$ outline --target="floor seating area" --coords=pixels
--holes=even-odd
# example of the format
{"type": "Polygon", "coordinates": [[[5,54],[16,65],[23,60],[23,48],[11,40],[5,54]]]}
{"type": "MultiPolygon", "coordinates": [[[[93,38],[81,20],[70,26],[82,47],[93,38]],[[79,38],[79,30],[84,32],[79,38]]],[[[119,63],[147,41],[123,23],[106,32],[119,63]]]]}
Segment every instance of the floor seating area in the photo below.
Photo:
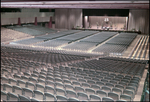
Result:
{"type": "Polygon", "coordinates": [[[1,101],[65,101],[109,101],[116,102],[123,101],[125,102],[130,101],[134,101],[135,97],[139,94],[139,87],[142,87],[140,82],[143,82],[143,77],[148,60],[142,59],[135,59],[141,57],[148,58],[149,44],[148,42],[149,40],[148,36],[143,36],[139,37],[138,41],[132,49],[129,54],[129,58],[122,58],[121,54],[122,55],[131,44],[137,37],[137,34],[131,33],[105,32],[92,31],[70,30],[53,32],[51,29],[43,28],[38,26],[36,27],[32,25],[25,26],[11,26],[3,29],[8,29],[17,32],[23,32],[33,36],[33,38],[26,38],[15,41],[10,41],[9,37],[3,40],[9,41],[9,43],[1,43],[1,101]],[[110,58],[110,54],[115,55],[110,58]],[[103,54],[99,53],[103,52],[103,54]],[[117,57],[113,57],[117,55],[117,57]]]}
{"type": "Polygon", "coordinates": [[[137,35],[136,33],[118,33],[120,34],[111,39],[101,46],[99,46],[92,51],[95,52],[104,52],[109,54],[110,53],[111,54],[112,52],[115,56],[117,54],[121,55],[128,47],[132,42],[137,35]]]}
{"type": "Polygon", "coordinates": [[[73,61],[84,60],[85,57],[79,56],[68,55],[64,54],[50,53],[39,51],[25,50],[16,49],[4,47],[1,47],[1,57],[8,57],[12,58],[25,60],[32,61],[41,62],[39,63],[53,64],[62,63],[69,62],[73,61]]]}
{"type": "Polygon", "coordinates": [[[44,101],[49,101],[47,100],[56,101],[133,101],[137,91],[141,77],[141,74],[143,74],[143,68],[146,62],[139,63],[138,61],[134,60],[134,62],[122,59],[117,60],[117,58],[113,60],[113,58],[101,58],[96,62],[96,60],[87,61],[83,61],[75,64],[80,66],[74,68],[74,64],[67,66],[48,66],[35,62],[24,60],[20,60],[12,58],[7,58],[3,57],[1,61],[1,90],[1,99],[7,101],[44,101]],[[122,73],[122,67],[121,69],[122,64],[125,64],[124,73],[122,73]],[[116,71],[106,71],[106,69],[114,70],[116,71]],[[95,63],[99,63],[102,67],[99,66],[95,63]],[[116,70],[115,69],[121,70],[120,72],[116,70]],[[87,66],[91,66],[90,68],[87,66]],[[132,73],[132,75],[129,74],[132,73]]]}

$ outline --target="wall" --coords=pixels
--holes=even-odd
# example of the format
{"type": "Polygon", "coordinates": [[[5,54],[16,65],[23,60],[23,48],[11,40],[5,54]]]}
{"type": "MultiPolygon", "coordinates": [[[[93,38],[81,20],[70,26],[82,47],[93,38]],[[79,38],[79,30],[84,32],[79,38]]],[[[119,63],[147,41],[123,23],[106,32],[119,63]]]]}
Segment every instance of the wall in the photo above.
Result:
{"type": "Polygon", "coordinates": [[[13,12],[5,13],[1,13],[1,25],[13,24],[17,24],[18,22],[18,18],[20,18],[22,24],[23,23],[34,23],[35,21],[35,17],[37,17],[37,22],[49,22],[51,16],[55,15],[54,14],[53,12],[39,12],[39,9],[27,9],[23,8],[25,9],[21,9],[21,12],[13,12]]]}
{"type": "Polygon", "coordinates": [[[144,34],[149,34],[149,10],[130,10],[129,13],[129,17],[128,30],[133,30],[131,29],[139,30],[139,28],[143,35],[144,34]]]}
{"type": "Polygon", "coordinates": [[[60,29],[72,29],[74,27],[78,26],[82,26],[82,9],[55,9],[55,28],[60,29]]]}

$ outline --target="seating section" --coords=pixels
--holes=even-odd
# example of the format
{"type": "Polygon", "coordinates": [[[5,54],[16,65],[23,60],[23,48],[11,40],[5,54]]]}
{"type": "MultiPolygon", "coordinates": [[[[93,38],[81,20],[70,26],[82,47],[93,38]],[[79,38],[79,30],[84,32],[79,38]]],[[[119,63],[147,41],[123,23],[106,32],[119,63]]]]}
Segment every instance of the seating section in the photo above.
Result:
{"type": "Polygon", "coordinates": [[[83,42],[74,42],[76,43],[72,43],[68,45],[63,47],[63,49],[71,50],[75,50],[86,51],[90,50],[91,48],[97,45],[97,43],[83,42]]]}
{"type": "Polygon", "coordinates": [[[36,37],[38,38],[42,38],[51,40],[52,39],[62,37],[68,35],[70,35],[71,33],[71,35],[75,33],[80,32],[80,30],[65,30],[67,31],[62,31],[51,34],[39,36],[36,37]]]}
{"type": "Polygon", "coordinates": [[[100,32],[100,33],[90,36],[79,41],[83,42],[87,42],[98,43],[98,44],[103,42],[104,41],[117,34],[117,32],[100,32]]]}
{"type": "Polygon", "coordinates": [[[69,44],[63,47],[63,49],[73,50],[88,51],[92,48],[96,47],[97,45],[103,42],[116,34],[118,33],[116,32],[101,32],[99,33],[97,35],[97,33],[91,36],[81,39],[80,42],[77,42],[69,44]]]}
{"type": "Polygon", "coordinates": [[[63,54],[51,53],[43,52],[28,50],[23,50],[11,48],[3,47],[1,49],[1,57],[7,57],[9,56],[10,58],[23,59],[21,60],[36,61],[42,63],[48,63],[46,64],[50,63],[51,64],[64,63],[73,61],[84,60],[85,57],[70,55],[63,54]],[[13,55],[12,53],[13,51],[13,55]]]}
{"type": "MultiPolygon", "coordinates": [[[[138,35],[135,33],[128,33],[108,32],[89,31],[73,30],[69,30],[57,32],[54,30],[38,26],[30,25],[25,25],[21,26],[8,26],[9,30],[12,29],[17,31],[26,33],[35,37],[12,42],[10,44],[2,43],[1,50],[1,101],[35,101],[39,102],[44,101],[134,101],[135,97],[139,91],[138,89],[143,78],[143,73],[148,62],[147,60],[132,59],[115,57],[110,57],[110,54],[115,55],[121,55],[134,39],[138,35]],[[102,52],[104,54],[99,54],[102,52]]],[[[132,53],[130,57],[134,57],[147,56],[147,52],[149,48],[148,42],[149,38],[147,36],[143,36],[135,48],[135,52],[130,51],[132,53]],[[136,51],[140,48],[139,52],[136,51]],[[141,49],[146,49],[147,51],[143,50],[141,49]]],[[[5,39],[2,41],[9,41],[17,38],[2,37],[5,39]]],[[[6,34],[8,29],[4,28],[3,30],[6,34]]],[[[18,38],[23,37],[21,34],[18,38]]]]}
{"type": "Polygon", "coordinates": [[[46,41],[41,43],[35,44],[33,45],[35,46],[48,47],[57,47],[61,46],[65,44],[68,44],[70,42],[68,41],[55,39],[53,40],[46,41]]]}
{"type": "Polygon", "coordinates": [[[10,44],[15,44],[28,45],[32,45],[37,43],[42,42],[47,39],[32,38],[28,38],[30,39],[25,39],[13,42],[10,42],[10,44]]]}
{"type": "Polygon", "coordinates": [[[69,41],[75,41],[83,38],[89,36],[93,34],[98,33],[98,31],[83,31],[81,32],[70,35],[69,35],[62,37],[56,39],[59,39],[69,41]]]}
{"type": "Polygon", "coordinates": [[[2,86],[1,94],[2,100],[7,101],[15,101],[20,100],[29,101],[27,100],[34,101],[71,101],[117,101],[122,100],[129,101],[133,101],[137,91],[141,77],[143,73],[144,68],[146,61],[122,59],[123,58],[101,58],[98,60],[83,61],[76,63],[72,64],[68,64],[69,66],[64,65],[60,65],[50,66],[46,64],[38,63],[38,61],[34,62],[22,59],[9,58],[2,56],[1,65],[1,88],[2,86]]]}
{"type": "Polygon", "coordinates": [[[89,69],[98,70],[96,71],[101,70],[103,70],[109,72],[119,73],[124,74],[134,75],[140,77],[142,77],[145,66],[145,64],[142,64],[147,62],[143,60],[144,61],[138,60],[129,60],[127,59],[125,60],[121,58],[118,61],[118,58],[114,59],[116,58],[101,58],[98,60],[94,60],[96,59],[88,61],[84,61],[77,63],[69,64],[70,66],[77,67],[85,68],[89,69]],[[138,64],[135,64],[136,63],[138,64]],[[112,67],[113,66],[115,67],[112,67]]]}
{"type": "Polygon", "coordinates": [[[1,27],[1,43],[14,40],[23,39],[27,37],[33,37],[31,35],[24,33],[16,31],[9,29],[1,27]]]}
{"type": "Polygon", "coordinates": [[[137,35],[136,33],[118,33],[120,34],[115,37],[111,39],[101,46],[99,46],[92,51],[95,52],[102,52],[108,55],[111,54],[118,55],[122,55],[123,51],[125,51],[137,35]]]}

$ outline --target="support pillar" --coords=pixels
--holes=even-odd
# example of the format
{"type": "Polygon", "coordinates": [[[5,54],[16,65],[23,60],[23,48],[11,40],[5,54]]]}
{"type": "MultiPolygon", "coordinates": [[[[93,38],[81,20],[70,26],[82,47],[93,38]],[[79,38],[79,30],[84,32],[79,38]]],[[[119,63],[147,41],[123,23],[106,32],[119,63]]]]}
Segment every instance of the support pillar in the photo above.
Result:
{"type": "Polygon", "coordinates": [[[21,25],[21,21],[19,16],[18,21],[18,25],[21,25]]]}
{"type": "Polygon", "coordinates": [[[33,24],[37,25],[37,17],[35,17],[35,23],[33,24]]]}
{"type": "Polygon", "coordinates": [[[49,20],[48,28],[52,28],[52,17],[50,17],[50,22],[49,20]]]}

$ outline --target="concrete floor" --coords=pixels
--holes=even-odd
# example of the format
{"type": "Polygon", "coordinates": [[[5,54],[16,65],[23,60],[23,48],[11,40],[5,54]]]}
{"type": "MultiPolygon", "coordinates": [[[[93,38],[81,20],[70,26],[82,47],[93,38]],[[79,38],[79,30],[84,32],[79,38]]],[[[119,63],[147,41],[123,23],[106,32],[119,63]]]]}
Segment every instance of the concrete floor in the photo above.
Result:
{"type": "Polygon", "coordinates": [[[136,93],[135,97],[133,101],[140,101],[141,99],[142,94],[143,92],[144,84],[146,77],[147,73],[147,69],[145,69],[142,77],[140,82],[139,83],[139,88],[138,86],[137,95],[136,93]]]}

